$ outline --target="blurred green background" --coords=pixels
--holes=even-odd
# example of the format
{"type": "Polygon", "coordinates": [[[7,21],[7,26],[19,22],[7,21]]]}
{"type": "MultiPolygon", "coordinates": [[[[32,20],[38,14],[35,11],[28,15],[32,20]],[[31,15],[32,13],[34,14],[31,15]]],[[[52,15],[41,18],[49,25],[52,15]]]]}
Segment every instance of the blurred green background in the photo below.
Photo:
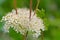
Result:
{"type": "MultiPolygon", "coordinates": [[[[45,11],[44,13],[45,14],[43,19],[44,19],[45,25],[46,25],[46,31],[44,31],[44,40],[60,40],[60,0],[40,0],[40,3],[38,8],[41,10],[41,9],[44,9],[45,11]]],[[[0,21],[4,15],[6,15],[8,12],[11,12],[12,10],[15,7],[13,6],[13,0],[0,0],[0,21]]],[[[20,37],[19,34],[17,35],[17,33],[14,33],[14,31],[13,31],[13,34],[10,35],[8,34],[5,34],[3,33],[2,28],[3,27],[3,23],[0,22],[0,40],[20,40],[20,38],[19,38],[20,37]],[[10,37],[12,35],[12,37],[10,37]],[[14,36],[14,35],[16,35],[14,36]],[[16,38],[14,39],[14,38],[16,38]],[[19,36],[19,37],[18,37],[19,36]]],[[[25,7],[25,8],[27,7],[27,8],[29,8],[29,0],[17,0],[17,8],[24,8],[25,7]]],[[[33,0],[33,5],[32,8],[33,8],[33,11],[35,9],[36,6],[37,0],[33,0]]],[[[39,16],[41,16],[39,15],[39,16]]],[[[41,14],[42,15],[42,14],[41,14]]]]}

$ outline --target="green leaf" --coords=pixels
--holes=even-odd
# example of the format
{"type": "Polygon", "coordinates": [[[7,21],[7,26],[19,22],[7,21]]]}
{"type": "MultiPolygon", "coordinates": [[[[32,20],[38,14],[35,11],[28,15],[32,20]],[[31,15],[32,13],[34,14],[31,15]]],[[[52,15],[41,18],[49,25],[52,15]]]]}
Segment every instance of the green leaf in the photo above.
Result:
{"type": "Polygon", "coordinates": [[[45,12],[46,11],[42,9],[42,10],[37,9],[36,11],[37,17],[41,18],[42,19],[43,19],[46,31],[47,29],[48,31],[48,29],[49,24],[50,26],[49,21],[46,17],[45,12]]]}
{"type": "Polygon", "coordinates": [[[4,22],[0,22],[0,31],[2,31],[2,28],[4,24],[4,22]]]}
{"type": "Polygon", "coordinates": [[[37,16],[43,19],[45,18],[45,12],[42,8],[42,10],[37,9],[36,12],[37,16]]]}
{"type": "Polygon", "coordinates": [[[15,40],[24,40],[23,35],[19,33],[17,33],[17,32],[12,29],[14,28],[10,28],[9,35],[15,40]]]}

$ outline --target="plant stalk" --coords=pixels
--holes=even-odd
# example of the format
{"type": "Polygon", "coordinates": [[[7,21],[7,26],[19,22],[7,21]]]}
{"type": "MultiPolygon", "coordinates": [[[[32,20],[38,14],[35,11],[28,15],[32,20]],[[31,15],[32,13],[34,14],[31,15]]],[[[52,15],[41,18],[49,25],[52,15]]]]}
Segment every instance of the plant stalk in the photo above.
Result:
{"type": "Polygon", "coordinates": [[[44,40],[44,34],[41,28],[41,40],[44,40]]]}
{"type": "Polygon", "coordinates": [[[24,39],[25,40],[27,40],[28,30],[25,34],[24,39]]]}
{"type": "Polygon", "coordinates": [[[16,12],[16,14],[18,14],[17,11],[17,5],[16,0],[14,0],[14,8],[16,12]]]}
{"type": "Polygon", "coordinates": [[[30,0],[30,13],[29,18],[31,21],[31,17],[32,7],[32,0],[30,0]]]}
{"type": "Polygon", "coordinates": [[[37,0],[37,4],[35,9],[34,16],[36,13],[36,9],[37,11],[40,1],[41,0],[37,0]]]}

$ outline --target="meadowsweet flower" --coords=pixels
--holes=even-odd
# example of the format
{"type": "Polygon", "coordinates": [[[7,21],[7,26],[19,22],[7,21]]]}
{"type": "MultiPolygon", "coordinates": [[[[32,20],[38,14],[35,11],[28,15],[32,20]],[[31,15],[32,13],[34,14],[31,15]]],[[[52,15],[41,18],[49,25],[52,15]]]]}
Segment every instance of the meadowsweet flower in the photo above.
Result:
{"type": "Polygon", "coordinates": [[[39,18],[35,15],[33,17],[34,12],[32,11],[31,17],[31,21],[29,21],[29,17],[30,13],[29,15],[29,9],[23,8],[20,9],[19,7],[17,10],[18,14],[16,14],[15,10],[12,10],[12,12],[10,12],[5,16],[3,16],[2,21],[5,21],[4,27],[3,28],[5,32],[9,32],[9,28],[11,27],[18,33],[19,32],[24,35],[26,32],[27,31],[31,31],[35,33],[31,34],[35,37],[38,37],[39,36],[41,31],[40,30],[41,28],[44,32],[45,25],[44,27],[43,20],[39,18]]]}

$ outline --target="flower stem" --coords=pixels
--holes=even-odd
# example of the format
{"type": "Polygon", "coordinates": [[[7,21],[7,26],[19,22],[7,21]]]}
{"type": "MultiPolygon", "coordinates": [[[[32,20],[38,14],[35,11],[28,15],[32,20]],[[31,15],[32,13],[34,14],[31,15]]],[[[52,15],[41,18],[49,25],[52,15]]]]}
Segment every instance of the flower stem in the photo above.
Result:
{"type": "Polygon", "coordinates": [[[37,0],[37,5],[36,6],[34,15],[35,15],[36,11],[38,8],[40,1],[41,0],[37,0]]]}
{"type": "Polygon", "coordinates": [[[29,18],[31,21],[31,17],[32,7],[32,0],[30,0],[30,13],[29,18]]]}
{"type": "Polygon", "coordinates": [[[16,0],[14,0],[14,8],[16,12],[17,15],[17,5],[16,0]]]}
{"type": "Polygon", "coordinates": [[[27,40],[28,31],[26,32],[24,38],[25,36],[24,40],[27,40]]]}
{"type": "Polygon", "coordinates": [[[41,40],[44,40],[44,35],[42,29],[41,30],[41,40]]]}
{"type": "Polygon", "coordinates": [[[26,31],[26,33],[24,35],[24,40],[27,40],[28,31],[26,31]]]}
{"type": "Polygon", "coordinates": [[[36,10],[38,8],[40,1],[41,0],[37,0],[36,10]]]}

